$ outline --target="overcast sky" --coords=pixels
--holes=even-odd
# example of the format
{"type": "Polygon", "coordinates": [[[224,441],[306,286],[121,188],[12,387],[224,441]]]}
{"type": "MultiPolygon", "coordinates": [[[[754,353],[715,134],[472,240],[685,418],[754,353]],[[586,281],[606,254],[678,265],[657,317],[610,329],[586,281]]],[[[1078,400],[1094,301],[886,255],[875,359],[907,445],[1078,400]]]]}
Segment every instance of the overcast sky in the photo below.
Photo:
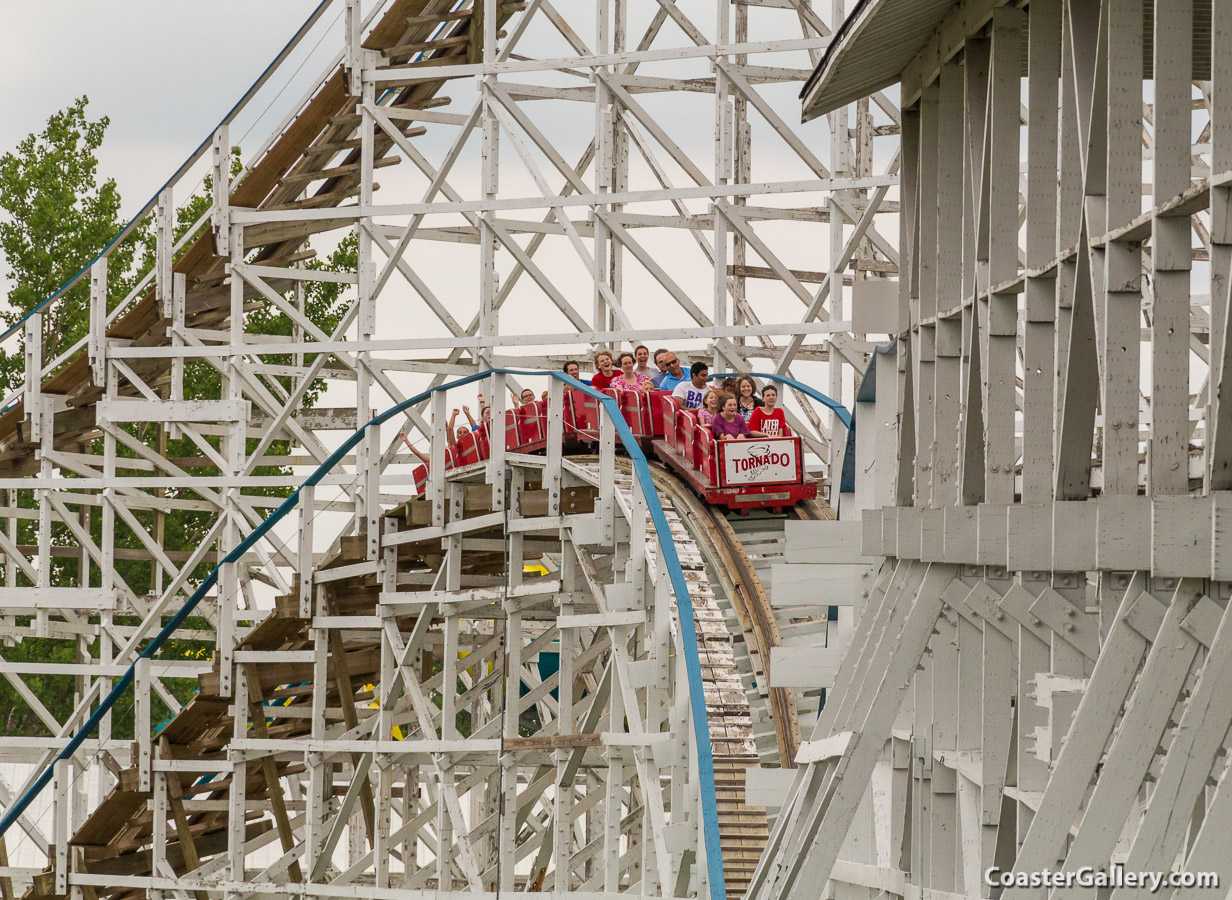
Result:
{"type": "Polygon", "coordinates": [[[30,132],[40,130],[50,116],[83,94],[89,95],[89,117],[109,116],[111,122],[100,157],[103,176],[116,177],[128,214],[141,206],[204,138],[269,63],[320,0],[212,0],[207,4],[141,0],[100,3],[95,0],[60,0],[53,5],[4,1],[4,27],[0,29],[0,152],[8,152],[30,132]]]}

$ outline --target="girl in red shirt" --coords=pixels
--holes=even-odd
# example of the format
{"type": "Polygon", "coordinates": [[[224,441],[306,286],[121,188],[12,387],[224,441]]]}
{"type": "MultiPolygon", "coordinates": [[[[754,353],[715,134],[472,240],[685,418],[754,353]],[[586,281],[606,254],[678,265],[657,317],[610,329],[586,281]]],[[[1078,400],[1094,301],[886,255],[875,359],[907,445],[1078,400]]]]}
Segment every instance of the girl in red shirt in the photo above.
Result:
{"type": "Polygon", "coordinates": [[[763,406],[753,410],[748,423],[750,430],[763,432],[770,437],[786,436],[790,433],[785,420],[785,415],[782,409],[777,408],[778,391],[774,385],[767,385],[762,392],[763,406]]]}
{"type": "Polygon", "coordinates": [[[605,350],[599,350],[593,356],[597,372],[591,379],[590,383],[593,388],[600,390],[608,388],[617,374],[613,366],[613,357],[611,351],[605,350]]]}

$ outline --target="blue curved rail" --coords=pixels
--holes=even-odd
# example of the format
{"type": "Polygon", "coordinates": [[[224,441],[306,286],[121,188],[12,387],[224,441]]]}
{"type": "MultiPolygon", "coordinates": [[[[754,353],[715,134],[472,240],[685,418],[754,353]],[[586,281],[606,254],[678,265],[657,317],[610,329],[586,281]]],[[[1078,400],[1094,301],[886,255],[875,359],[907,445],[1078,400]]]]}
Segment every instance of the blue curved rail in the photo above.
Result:
{"type": "Polygon", "coordinates": [[[723,379],[740,375],[746,375],[766,379],[784,384],[802,393],[833,411],[848,430],[853,428],[853,419],[849,410],[839,402],[810,386],[789,377],[771,373],[745,372],[743,373],[722,373],[709,376],[710,380],[723,379]]]}
{"type": "MultiPolygon", "coordinates": [[[[726,900],[712,754],[693,608],[687,585],[674,542],[663,537],[671,533],[646,459],[614,399],[561,372],[494,368],[432,388],[401,402],[362,425],[240,543],[222,559],[156,636],[138,653],[138,658],[152,658],[217,583],[221,566],[236,562],[299,504],[301,489],[318,484],[364,437],[368,429],[379,426],[437,393],[478,381],[495,374],[535,376],[548,375],[598,400],[610,417],[642,487],[647,507],[656,531],[663,560],[677,601],[699,767],[704,842],[711,900],[726,900]]],[[[135,660],[83,725],[33,783],[4,814],[0,822],[0,839],[52,780],[55,763],[71,757],[134,681],[135,660]]]]}

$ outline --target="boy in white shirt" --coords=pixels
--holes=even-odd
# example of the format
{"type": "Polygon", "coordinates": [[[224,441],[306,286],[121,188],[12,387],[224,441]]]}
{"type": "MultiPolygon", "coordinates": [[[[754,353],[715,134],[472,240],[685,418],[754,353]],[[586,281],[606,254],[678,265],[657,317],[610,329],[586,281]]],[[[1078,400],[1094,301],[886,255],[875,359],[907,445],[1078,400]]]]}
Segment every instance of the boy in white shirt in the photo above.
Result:
{"type": "Polygon", "coordinates": [[[678,408],[687,409],[696,409],[701,407],[705,394],[712,390],[708,383],[708,365],[704,362],[699,361],[692,364],[690,368],[690,381],[681,383],[674,388],[672,395],[678,408]]]}

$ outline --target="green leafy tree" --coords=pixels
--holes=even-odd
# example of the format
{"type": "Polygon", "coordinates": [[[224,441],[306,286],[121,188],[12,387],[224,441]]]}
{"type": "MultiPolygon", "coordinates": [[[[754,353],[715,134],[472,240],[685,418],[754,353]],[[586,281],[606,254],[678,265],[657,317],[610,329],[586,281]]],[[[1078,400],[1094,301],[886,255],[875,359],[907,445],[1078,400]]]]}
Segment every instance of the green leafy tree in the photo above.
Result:
{"type": "MultiPolygon", "coordinates": [[[[12,151],[0,158],[0,206],[7,215],[0,223],[0,249],[6,262],[11,286],[6,310],[0,311],[0,318],[10,327],[56,291],[102,250],[123,225],[120,215],[121,198],[114,179],[99,181],[97,153],[110,120],[105,116],[92,121],[86,117],[87,99],[84,95],[67,108],[51,116],[42,132],[30,134],[12,151]]],[[[85,334],[88,327],[88,281],[83,279],[52,307],[45,318],[44,358],[49,361],[85,334]]],[[[148,240],[148,229],[113,250],[109,264],[115,274],[111,292],[122,297],[132,285],[134,253],[148,240]]],[[[0,377],[10,390],[23,378],[21,353],[0,353],[0,377]]]]}
{"type": "MultiPolygon", "coordinates": [[[[0,243],[10,284],[9,308],[0,312],[0,319],[10,326],[34,309],[92,260],[122,228],[120,195],[113,178],[100,181],[96,153],[102,145],[109,119],[88,119],[86,96],[51,117],[43,131],[32,134],[0,159],[0,243]]],[[[87,333],[89,321],[89,284],[85,278],[47,308],[44,318],[44,360],[52,360],[87,333]]],[[[154,264],[154,245],[148,219],[108,254],[109,309],[113,309],[154,264]]],[[[168,551],[184,553],[199,547],[215,518],[211,513],[185,510],[164,513],[134,508],[133,515],[168,551]]],[[[131,434],[197,476],[219,474],[198,445],[186,436],[173,439],[155,423],[139,423],[127,426],[131,434]]],[[[157,587],[156,571],[136,533],[117,521],[115,546],[139,551],[138,558],[116,560],[116,575],[139,594],[157,587]]],[[[343,284],[310,281],[306,286],[306,315],[327,333],[334,331],[344,311],[343,284]]],[[[0,734],[41,734],[46,727],[8,681],[0,679],[0,734]]],[[[24,677],[28,687],[61,722],[73,709],[73,683],[69,676],[24,677]]],[[[78,652],[73,641],[30,638],[0,651],[6,659],[72,662],[78,652]]],[[[184,395],[191,399],[217,399],[221,393],[221,374],[205,360],[192,360],[185,365],[184,395]]],[[[264,308],[246,314],[245,329],[252,333],[291,336],[294,323],[278,309],[264,308]]],[[[175,235],[181,238],[209,208],[212,185],[208,182],[176,211],[175,235]]],[[[308,268],[355,272],[357,252],[353,234],[324,260],[310,260],[308,268]]],[[[0,349],[0,386],[12,391],[25,377],[22,351],[0,349]]],[[[160,654],[169,658],[203,658],[213,653],[211,644],[188,640],[170,640],[160,654]]],[[[76,555],[54,556],[53,584],[83,584],[76,555]]],[[[133,734],[131,693],[114,711],[114,736],[125,739],[133,734]]],[[[192,695],[196,681],[181,680],[168,685],[182,703],[192,695]]],[[[36,543],[35,522],[19,522],[19,543],[36,543]]],[[[64,526],[53,529],[53,545],[77,546],[64,526]]],[[[174,499],[203,499],[187,489],[150,492],[174,499]]],[[[279,497],[288,493],[284,488],[245,488],[245,494],[279,497]]],[[[269,465],[256,469],[256,475],[290,475],[287,466],[269,465]]],[[[266,452],[273,457],[290,455],[289,443],[277,440],[266,452]]],[[[151,715],[156,726],[169,712],[156,697],[151,715]]],[[[17,499],[20,506],[33,507],[33,491],[20,491],[17,499]]],[[[324,384],[318,381],[307,394],[304,405],[313,404],[324,384]]],[[[190,579],[199,584],[213,564],[200,565],[190,579]]],[[[94,515],[90,524],[96,541],[101,540],[100,516],[94,515]]],[[[291,364],[290,354],[267,357],[272,364],[291,364]]],[[[189,619],[186,628],[206,628],[204,621],[189,619]]],[[[241,171],[237,149],[232,168],[233,177],[241,171]]],[[[136,456],[130,449],[120,446],[120,457],[136,456]]],[[[206,439],[216,449],[220,440],[212,435],[206,439]]]]}

